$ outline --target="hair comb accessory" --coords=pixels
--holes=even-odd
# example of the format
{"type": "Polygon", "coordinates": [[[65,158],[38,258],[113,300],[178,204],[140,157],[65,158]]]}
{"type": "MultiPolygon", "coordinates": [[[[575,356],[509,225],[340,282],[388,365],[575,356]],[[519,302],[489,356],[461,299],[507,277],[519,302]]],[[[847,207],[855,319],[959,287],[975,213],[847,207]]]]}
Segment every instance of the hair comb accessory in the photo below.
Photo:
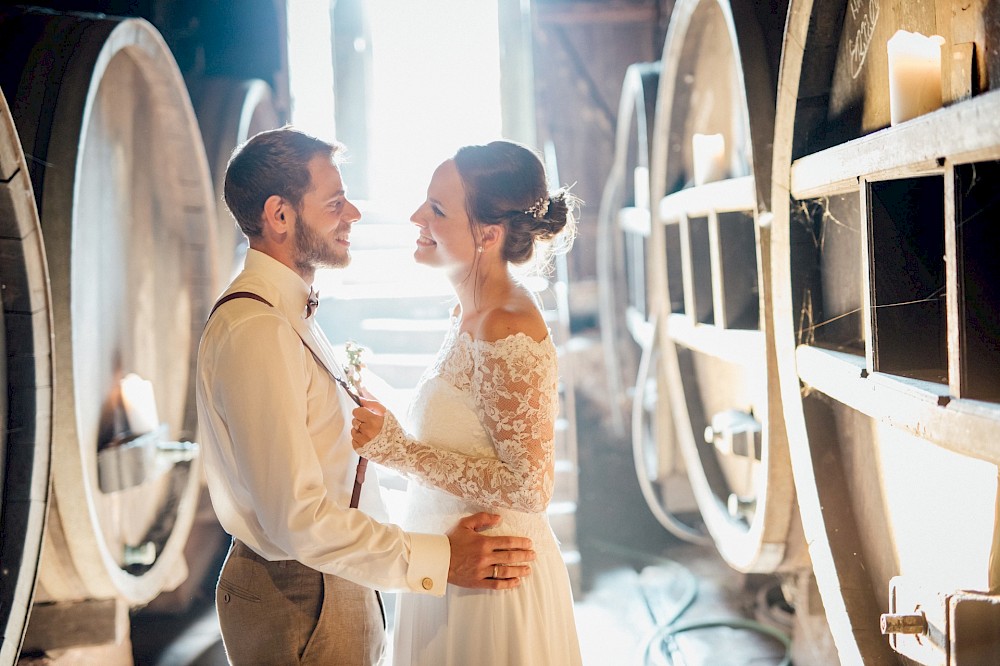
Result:
{"type": "Polygon", "coordinates": [[[549,206],[549,195],[545,195],[540,198],[530,207],[523,212],[526,214],[532,215],[536,220],[544,218],[547,213],[549,206]]]}

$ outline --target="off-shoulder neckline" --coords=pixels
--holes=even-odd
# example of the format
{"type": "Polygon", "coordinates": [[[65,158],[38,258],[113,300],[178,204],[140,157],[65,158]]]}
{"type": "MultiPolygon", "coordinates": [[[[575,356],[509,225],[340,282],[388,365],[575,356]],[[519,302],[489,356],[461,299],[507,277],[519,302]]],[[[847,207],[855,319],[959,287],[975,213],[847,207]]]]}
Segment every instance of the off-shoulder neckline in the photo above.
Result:
{"type": "Polygon", "coordinates": [[[491,345],[498,345],[509,342],[513,342],[522,338],[526,340],[533,345],[540,346],[549,343],[551,339],[551,332],[547,332],[546,336],[542,339],[537,341],[528,334],[521,331],[516,332],[494,341],[485,340],[474,338],[469,332],[458,329],[456,337],[459,339],[465,339],[472,344],[491,345]]]}

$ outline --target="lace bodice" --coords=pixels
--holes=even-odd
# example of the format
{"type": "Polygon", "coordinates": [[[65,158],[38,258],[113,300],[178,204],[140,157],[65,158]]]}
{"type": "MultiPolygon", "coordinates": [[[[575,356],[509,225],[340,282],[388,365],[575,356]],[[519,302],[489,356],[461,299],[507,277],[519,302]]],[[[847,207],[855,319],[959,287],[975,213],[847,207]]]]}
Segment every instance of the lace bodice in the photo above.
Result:
{"type": "MultiPolygon", "coordinates": [[[[365,456],[456,496],[487,507],[507,508],[528,512],[544,512],[552,495],[555,421],[558,409],[556,352],[550,336],[539,343],[521,332],[494,342],[477,340],[459,330],[455,319],[433,365],[422,375],[411,410],[429,410],[429,400],[443,382],[455,392],[454,399],[467,403],[479,423],[463,423],[460,412],[437,409],[437,435],[434,427],[423,427],[417,438],[405,432],[396,418],[387,412],[382,431],[358,452],[365,456]]],[[[430,414],[426,413],[416,420],[425,420],[430,414]]]]}

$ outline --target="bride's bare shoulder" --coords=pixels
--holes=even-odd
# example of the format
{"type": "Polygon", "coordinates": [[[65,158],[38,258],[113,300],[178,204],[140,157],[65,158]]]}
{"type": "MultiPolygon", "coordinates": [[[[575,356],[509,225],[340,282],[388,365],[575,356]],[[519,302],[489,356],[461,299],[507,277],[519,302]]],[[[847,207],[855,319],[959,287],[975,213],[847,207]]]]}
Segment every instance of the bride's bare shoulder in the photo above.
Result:
{"type": "Polygon", "coordinates": [[[477,332],[477,338],[489,342],[495,342],[522,333],[537,342],[543,341],[548,335],[548,329],[541,314],[533,304],[512,303],[502,307],[494,308],[484,315],[477,332]]]}

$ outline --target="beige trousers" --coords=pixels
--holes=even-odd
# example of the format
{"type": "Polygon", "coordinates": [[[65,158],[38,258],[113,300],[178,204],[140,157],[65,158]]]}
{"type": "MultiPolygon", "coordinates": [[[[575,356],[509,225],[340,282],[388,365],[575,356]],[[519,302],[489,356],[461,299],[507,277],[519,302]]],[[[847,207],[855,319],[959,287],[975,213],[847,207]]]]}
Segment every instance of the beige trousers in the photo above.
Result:
{"type": "Polygon", "coordinates": [[[223,641],[229,662],[235,666],[254,665],[327,665],[363,666],[379,664],[385,650],[385,620],[381,597],[371,589],[328,574],[323,574],[294,560],[268,562],[235,538],[221,572],[216,592],[216,603],[223,641]]]}

